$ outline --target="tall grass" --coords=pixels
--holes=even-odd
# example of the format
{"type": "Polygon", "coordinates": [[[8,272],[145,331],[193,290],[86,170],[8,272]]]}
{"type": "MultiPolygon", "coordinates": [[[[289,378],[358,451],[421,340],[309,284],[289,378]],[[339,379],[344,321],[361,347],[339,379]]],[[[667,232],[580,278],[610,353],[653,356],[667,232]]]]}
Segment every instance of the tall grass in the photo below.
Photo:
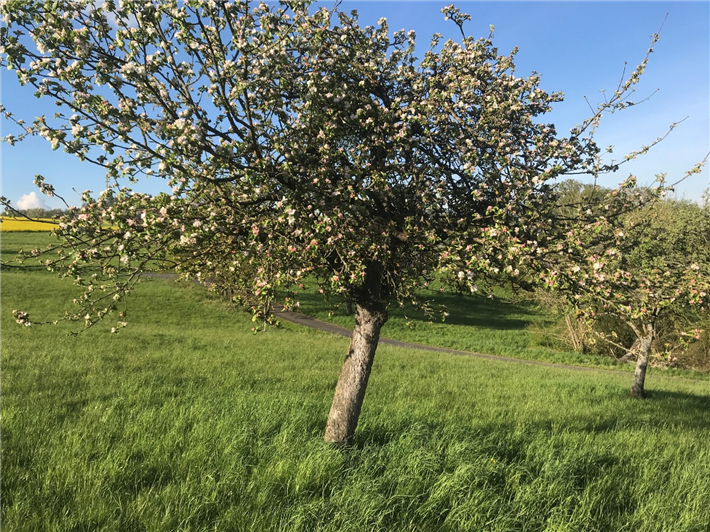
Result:
{"type": "Polygon", "coordinates": [[[378,352],[354,446],[344,451],[323,444],[322,430],[348,340],[289,325],[252,336],[250,316],[227,309],[197,286],[152,279],[139,286],[131,301],[128,327],[115,336],[98,327],[71,338],[67,326],[27,328],[12,323],[12,308],[47,313],[58,311],[73,288],[42,271],[2,271],[2,526],[13,531],[240,531],[487,530],[494,531],[581,530],[706,531],[710,519],[710,392],[706,382],[649,374],[650,399],[642,402],[627,397],[628,377],[607,371],[579,372],[383,347],[378,352]]]}

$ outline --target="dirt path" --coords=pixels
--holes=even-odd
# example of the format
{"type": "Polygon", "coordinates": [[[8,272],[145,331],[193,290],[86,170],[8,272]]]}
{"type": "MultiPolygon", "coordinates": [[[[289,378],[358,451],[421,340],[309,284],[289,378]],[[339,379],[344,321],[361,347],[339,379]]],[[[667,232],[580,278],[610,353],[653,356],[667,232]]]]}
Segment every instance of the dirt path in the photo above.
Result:
{"type": "MultiPolygon", "coordinates": [[[[620,374],[629,375],[629,373],[603,368],[578,366],[559,364],[541,361],[514,358],[439,347],[407,342],[381,337],[378,345],[389,345],[397,347],[458,355],[468,356],[493,360],[518,363],[539,366],[565,369],[577,371],[612,371],[620,374]]],[[[350,338],[352,330],[319,320],[301,313],[292,311],[284,311],[282,306],[274,304],[274,316],[288,322],[337,335],[350,338]]]]}
{"type": "MultiPolygon", "coordinates": [[[[444,353],[507,362],[585,372],[596,371],[609,372],[628,376],[632,373],[601,367],[591,367],[560,364],[535,360],[531,360],[486,354],[407,342],[381,337],[378,345],[389,345],[402,348],[444,353]]],[[[285,311],[281,305],[275,304],[274,309],[274,316],[294,324],[349,338],[351,337],[352,330],[319,320],[304,314],[292,311],[285,311]]],[[[146,276],[167,279],[175,279],[175,274],[163,273],[165,274],[149,274],[146,276]]],[[[696,379],[674,376],[677,378],[697,381],[696,379]]],[[[664,377],[666,376],[655,374],[654,377],[664,377]]]]}

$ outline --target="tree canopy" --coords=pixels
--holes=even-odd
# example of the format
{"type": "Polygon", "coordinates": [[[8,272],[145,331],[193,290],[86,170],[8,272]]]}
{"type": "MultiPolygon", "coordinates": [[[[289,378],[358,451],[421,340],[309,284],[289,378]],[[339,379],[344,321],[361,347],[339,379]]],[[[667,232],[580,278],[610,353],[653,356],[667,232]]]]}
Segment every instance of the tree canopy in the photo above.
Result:
{"type": "MultiPolygon", "coordinates": [[[[565,137],[543,118],[563,95],[542,91],[539,76],[516,76],[513,52],[501,56],[491,38],[474,39],[464,33],[467,16],[451,5],[442,11],[461,32],[460,43],[434,35],[421,60],[414,56],[415,33],[389,32],[386,20],[361,28],[356,14],[299,3],[106,1],[101,7],[90,1],[60,0],[52,3],[13,1],[1,6],[7,26],[0,29],[0,63],[17,71],[19,82],[33,86],[38,96],[53,98],[61,110],[52,118],[39,116],[29,127],[7,112],[7,116],[27,129],[9,142],[35,133],[83,159],[107,168],[107,187],[97,198],[87,191],[82,208],[70,210],[58,232],[67,242],[60,255],[46,262],[88,286],[75,317],[91,324],[115,310],[115,301],[128,293],[142,272],[157,266],[240,286],[258,299],[254,310],[267,312],[278,292],[313,275],[323,291],[341,294],[356,305],[356,328],[330,416],[328,439],[347,442],[352,436],[380,330],[391,304],[415,297],[413,291],[438,275],[458,290],[473,290],[486,276],[504,273],[514,278],[552,245],[551,221],[555,214],[549,181],[569,173],[596,174],[617,168],[603,165],[592,135],[604,111],[622,109],[645,67],[646,59],[617,89],[613,96],[565,137]],[[147,175],[166,179],[173,192],[152,197],[131,191],[131,183],[147,175]],[[335,420],[341,384],[358,388],[359,399],[347,399],[345,421],[335,420]]],[[[46,194],[56,192],[40,175],[37,182],[46,194]]]]}
{"type": "MultiPolygon", "coordinates": [[[[633,348],[637,358],[637,369],[631,393],[639,398],[644,396],[645,371],[653,343],[664,320],[676,315],[708,308],[710,293],[710,210],[693,203],[676,202],[672,200],[652,201],[656,193],[651,190],[635,187],[632,180],[626,188],[605,191],[581,190],[583,198],[576,203],[576,209],[590,211],[587,216],[568,214],[570,222],[564,228],[566,237],[557,243],[557,251],[543,258],[549,264],[542,276],[549,287],[566,296],[581,317],[592,322],[603,316],[612,316],[628,326],[636,338],[633,348]]],[[[697,328],[681,332],[688,338],[698,339],[701,331],[697,328]]],[[[607,336],[605,341],[614,342],[615,338],[607,336]]]]}

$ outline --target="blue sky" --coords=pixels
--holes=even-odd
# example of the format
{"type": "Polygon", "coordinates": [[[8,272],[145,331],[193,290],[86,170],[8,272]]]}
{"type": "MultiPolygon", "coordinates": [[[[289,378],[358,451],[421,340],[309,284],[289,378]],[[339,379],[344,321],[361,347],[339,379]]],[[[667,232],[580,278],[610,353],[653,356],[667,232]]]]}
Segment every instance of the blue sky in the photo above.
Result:
{"type": "MultiPolygon", "coordinates": [[[[710,151],[710,2],[457,2],[457,7],[473,16],[466,32],[475,37],[487,35],[491,24],[496,25],[494,43],[506,55],[515,45],[520,48],[516,62],[518,75],[528,76],[533,70],[541,73],[543,90],[564,92],[566,101],[557,105],[547,120],[556,124],[560,133],[565,133],[590,114],[585,95],[594,105],[603,99],[602,90],[612,93],[620,78],[626,61],[630,72],[643,58],[653,35],[664,23],[659,42],[633,99],[637,101],[659,89],[649,101],[604,119],[596,137],[600,146],[615,145],[614,156],[619,158],[664,134],[671,124],[687,118],[669,137],[644,157],[622,166],[619,172],[603,179],[602,185],[613,186],[632,173],[643,183],[650,183],[656,173],[668,173],[668,181],[675,181],[710,151]]],[[[32,138],[14,146],[0,145],[2,193],[16,203],[24,196],[36,190],[32,183],[35,173],[44,175],[70,203],[77,204],[84,189],[102,190],[106,181],[101,170],[60,151],[53,152],[44,139],[32,138]]],[[[343,10],[358,9],[362,25],[373,24],[381,17],[387,17],[390,30],[413,29],[417,32],[419,57],[428,44],[431,33],[440,32],[446,38],[457,38],[459,32],[452,23],[444,21],[439,9],[451,2],[413,1],[368,2],[347,0],[342,5],[343,10]]],[[[0,75],[0,101],[18,116],[28,120],[37,115],[54,113],[50,101],[36,100],[30,87],[19,87],[13,73],[3,69],[0,75]]],[[[697,201],[710,185],[708,168],[678,186],[676,196],[697,201]]],[[[133,188],[153,193],[163,189],[162,181],[155,178],[133,188]]],[[[2,120],[2,135],[15,132],[6,121],[2,120]]],[[[55,199],[42,197],[46,207],[59,206],[55,199]]]]}

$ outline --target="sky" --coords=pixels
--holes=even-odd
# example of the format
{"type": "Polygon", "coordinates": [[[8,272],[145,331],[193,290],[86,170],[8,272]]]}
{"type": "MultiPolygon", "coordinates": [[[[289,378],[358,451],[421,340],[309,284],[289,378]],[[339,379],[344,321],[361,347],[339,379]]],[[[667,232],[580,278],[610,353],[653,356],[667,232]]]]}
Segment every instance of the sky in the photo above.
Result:
{"type": "MultiPolygon", "coordinates": [[[[595,138],[601,147],[614,146],[613,158],[619,160],[628,152],[639,149],[665,134],[672,123],[683,121],[668,137],[645,156],[621,166],[619,172],[601,178],[600,185],[613,187],[633,173],[641,184],[652,184],[655,174],[666,173],[668,182],[675,182],[710,152],[710,1],[685,2],[667,1],[645,2],[574,2],[570,1],[480,2],[456,2],[461,10],[473,18],[465,28],[469,36],[487,37],[490,25],[495,25],[494,43],[505,56],[517,45],[516,74],[528,77],[534,70],[540,74],[543,90],[564,92],[566,100],[555,105],[544,121],[555,123],[559,134],[564,134],[591,114],[587,99],[593,106],[603,101],[602,89],[612,94],[622,75],[625,63],[628,74],[643,60],[654,33],[661,29],[661,37],[632,99],[638,101],[650,96],[649,101],[604,118],[595,138]]],[[[12,146],[0,144],[0,192],[17,206],[54,208],[62,206],[56,199],[42,196],[33,184],[34,175],[42,174],[70,204],[79,204],[80,193],[87,189],[99,192],[106,184],[102,169],[79,161],[75,156],[52,150],[43,138],[31,138],[12,146]]],[[[387,18],[390,31],[414,29],[417,34],[417,56],[422,56],[433,33],[440,32],[444,38],[460,38],[457,28],[439,12],[448,2],[403,0],[399,1],[366,1],[344,0],[341,10],[358,10],[362,25],[374,25],[381,16],[387,18]]],[[[29,121],[38,115],[55,113],[51,101],[35,99],[31,86],[20,87],[13,72],[3,69],[0,75],[0,102],[18,117],[29,121]]],[[[706,167],[701,174],[688,178],[676,188],[676,198],[698,201],[710,184],[710,173],[706,167]]],[[[153,178],[132,187],[142,192],[155,193],[167,189],[160,179],[153,178]]],[[[4,118],[0,123],[0,137],[17,131],[4,118]]],[[[320,3],[331,8],[333,1],[320,3]]]]}

